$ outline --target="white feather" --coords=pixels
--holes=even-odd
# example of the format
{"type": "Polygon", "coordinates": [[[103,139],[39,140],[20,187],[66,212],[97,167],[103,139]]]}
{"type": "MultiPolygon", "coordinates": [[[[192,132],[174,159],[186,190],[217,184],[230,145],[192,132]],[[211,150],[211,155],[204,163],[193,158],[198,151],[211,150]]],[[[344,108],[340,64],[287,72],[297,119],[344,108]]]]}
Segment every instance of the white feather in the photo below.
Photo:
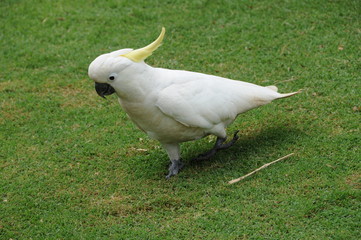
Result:
{"type": "Polygon", "coordinates": [[[120,104],[134,123],[151,137],[161,142],[171,158],[179,158],[179,143],[186,141],[198,139],[210,134],[223,138],[226,138],[226,127],[234,121],[239,114],[268,103],[276,99],[291,96],[297,93],[279,94],[275,86],[264,87],[253,84],[200,73],[151,67],[142,61],[134,62],[127,58],[119,55],[132,51],[130,49],[124,49],[107,54],[101,55],[89,65],[89,75],[96,83],[107,83],[114,88],[118,96],[120,104]],[[109,75],[117,76],[114,80],[109,80],[109,75]]]}

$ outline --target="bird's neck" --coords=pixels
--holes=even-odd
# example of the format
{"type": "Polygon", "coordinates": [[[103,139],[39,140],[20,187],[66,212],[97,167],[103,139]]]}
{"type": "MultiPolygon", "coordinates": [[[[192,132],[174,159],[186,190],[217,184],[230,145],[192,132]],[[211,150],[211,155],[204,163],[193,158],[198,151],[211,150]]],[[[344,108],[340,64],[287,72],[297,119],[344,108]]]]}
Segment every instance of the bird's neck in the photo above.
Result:
{"type": "Polygon", "coordinates": [[[125,81],[122,81],[120,85],[116,88],[117,90],[116,92],[121,101],[126,102],[130,102],[134,103],[144,101],[150,93],[154,88],[155,82],[155,68],[152,67],[144,63],[138,65],[129,67],[126,71],[123,77],[125,81]]]}

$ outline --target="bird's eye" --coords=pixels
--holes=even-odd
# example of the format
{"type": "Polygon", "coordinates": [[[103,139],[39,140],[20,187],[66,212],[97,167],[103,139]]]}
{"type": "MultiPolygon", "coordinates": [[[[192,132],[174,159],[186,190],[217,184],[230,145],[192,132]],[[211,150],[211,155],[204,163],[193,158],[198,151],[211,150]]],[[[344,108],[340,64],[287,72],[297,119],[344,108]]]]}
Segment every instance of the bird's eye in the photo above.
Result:
{"type": "Polygon", "coordinates": [[[116,78],[117,75],[115,74],[111,74],[108,79],[112,81],[116,78]]]}

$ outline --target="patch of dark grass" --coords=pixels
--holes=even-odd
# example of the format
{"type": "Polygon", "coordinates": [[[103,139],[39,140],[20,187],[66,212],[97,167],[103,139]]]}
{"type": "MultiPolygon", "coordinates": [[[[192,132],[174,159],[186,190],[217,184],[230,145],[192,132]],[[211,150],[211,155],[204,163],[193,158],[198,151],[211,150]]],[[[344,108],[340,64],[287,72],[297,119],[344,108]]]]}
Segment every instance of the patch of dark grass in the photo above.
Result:
{"type": "Polygon", "coordinates": [[[0,75],[0,239],[7,239],[209,239],[357,239],[360,234],[360,143],[360,38],[359,1],[226,1],[98,1],[17,1],[5,0],[0,3],[0,35],[2,67],[0,75]],[[221,152],[209,161],[195,162],[190,159],[212,147],[215,138],[210,137],[194,142],[182,144],[183,158],[187,164],[181,174],[168,181],[164,179],[168,165],[167,156],[155,141],[151,140],[136,128],[120,108],[114,96],[105,101],[97,97],[92,83],[87,77],[87,66],[97,55],[122,48],[137,48],[148,44],[163,25],[167,30],[164,44],[146,61],[153,66],[202,72],[265,85],[277,85],[282,93],[303,89],[302,93],[294,97],[278,101],[240,116],[228,130],[230,135],[239,128],[241,134],[240,139],[233,148],[221,152]],[[227,182],[291,152],[296,153],[293,157],[271,166],[235,185],[228,185],[227,182]]]}

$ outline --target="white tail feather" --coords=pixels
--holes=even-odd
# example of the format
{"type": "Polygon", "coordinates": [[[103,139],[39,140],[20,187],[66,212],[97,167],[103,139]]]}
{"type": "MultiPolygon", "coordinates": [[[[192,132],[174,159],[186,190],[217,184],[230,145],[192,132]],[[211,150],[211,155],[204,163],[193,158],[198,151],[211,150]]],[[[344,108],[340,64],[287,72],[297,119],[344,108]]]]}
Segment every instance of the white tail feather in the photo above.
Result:
{"type": "Polygon", "coordinates": [[[276,86],[272,85],[270,86],[265,86],[268,88],[276,92],[278,92],[278,88],[276,86]]]}
{"type": "Polygon", "coordinates": [[[276,99],[285,98],[286,98],[297,94],[301,92],[301,90],[298,90],[300,91],[289,93],[279,94],[280,96],[276,99]]]}

